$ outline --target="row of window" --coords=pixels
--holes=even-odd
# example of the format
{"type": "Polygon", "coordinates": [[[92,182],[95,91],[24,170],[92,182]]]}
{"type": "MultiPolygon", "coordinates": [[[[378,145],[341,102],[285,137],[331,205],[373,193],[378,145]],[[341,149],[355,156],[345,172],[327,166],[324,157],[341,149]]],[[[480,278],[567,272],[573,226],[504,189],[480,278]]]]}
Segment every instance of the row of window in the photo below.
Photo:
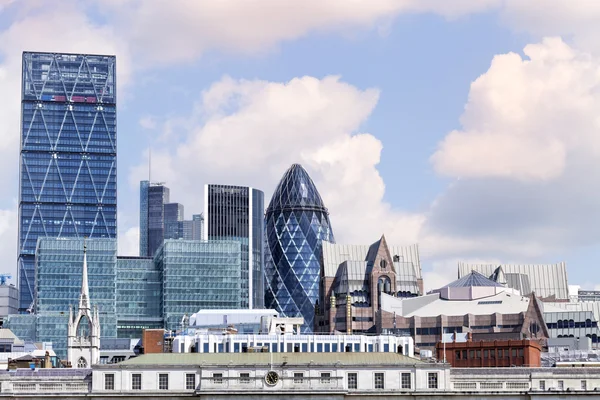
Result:
{"type": "MultiPolygon", "coordinates": [[[[375,389],[385,389],[385,373],[374,373],[373,377],[375,389]]],[[[348,389],[358,389],[358,373],[351,372],[347,374],[347,385],[348,389]]],[[[401,373],[401,389],[412,389],[412,373],[401,373]]],[[[142,390],[142,381],[140,373],[135,373],[131,375],[131,390],[142,390]]],[[[114,374],[104,374],[104,390],[115,390],[115,381],[114,374]]],[[[169,374],[159,374],[158,385],[158,390],[169,390],[169,374]]],[[[428,373],[428,389],[438,389],[438,373],[428,373]]],[[[196,378],[195,374],[186,374],[186,390],[194,390],[196,387],[196,378]]],[[[303,372],[293,372],[293,384],[304,384],[305,377],[303,372]]],[[[319,380],[320,384],[327,384],[331,383],[331,372],[321,372],[319,380]]],[[[223,373],[213,373],[211,382],[214,384],[224,384],[223,373]]],[[[251,382],[249,373],[239,373],[239,384],[248,384],[251,382]]]]}
{"type": "MultiPolygon", "coordinates": [[[[558,380],[556,389],[560,390],[560,391],[564,390],[564,381],[562,380],[558,380]]],[[[546,390],[546,381],[544,380],[540,380],[539,383],[539,389],[542,390],[546,390]]],[[[583,390],[587,390],[587,381],[585,380],[581,380],[580,383],[580,389],[583,390]]]]}
{"type": "MultiPolygon", "coordinates": [[[[483,350],[483,359],[494,358],[501,358],[518,357],[524,357],[524,348],[514,349],[487,349],[483,350]]],[[[481,359],[482,350],[455,350],[455,359],[458,360],[477,359],[481,359]]]]}
{"type": "Polygon", "coordinates": [[[572,319],[568,320],[559,320],[554,323],[546,323],[548,329],[583,328],[597,328],[598,326],[597,321],[593,321],[587,318],[585,321],[575,321],[572,319]]]}

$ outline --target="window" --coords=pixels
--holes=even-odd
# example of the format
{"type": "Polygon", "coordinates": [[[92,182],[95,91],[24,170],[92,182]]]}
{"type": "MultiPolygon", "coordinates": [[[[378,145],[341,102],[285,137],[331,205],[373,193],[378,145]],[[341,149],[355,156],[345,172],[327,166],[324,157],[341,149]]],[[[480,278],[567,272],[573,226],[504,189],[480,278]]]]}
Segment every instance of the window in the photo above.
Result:
{"type": "Polygon", "coordinates": [[[489,351],[488,350],[484,350],[483,352],[484,356],[484,359],[487,359],[489,354],[489,351]]]}
{"type": "Polygon", "coordinates": [[[77,364],[77,368],[87,368],[87,364],[86,360],[82,357],[81,356],[78,360],[77,364]]]}
{"type": "Polygon", "coordinates": [[[545,382],[544,380],[540,380],[539,383],[539,389],[541,390],[545,390],[546,388],[545,382]]]}
{"type": "Polygon", "coordinates": [[[581,389],[583,390],[587,390],[587,382],[586,380],[582,380],[581,383],[581,389]]]}
{"type": "Polygon", "coordinates": [[[481,358],[481,350],[476,350],[476,358],[479,359],[481,358]]]}
{"type": "Polygon", "coordinates": [[[410,389],[411,387],[411,374],[409,373],[402,373],[401,376],[401,384],[402,389],[410,389]]]}
{"type": "Polygon", "coordinates": [[[186,374],[186,390],[193,390],[196,388],[195,379],[195,374],[186,374]]]}
{"type": "Polygon", "coordinates": [[[327,384],[331,382],[331,373],[327,372],[323,372],[325,373],[321,373],[321,376],[320,383],[325,383],[327,384]]]}
{"type": "Polygon", "coordinates": [[[455,353],[455,359],[461,359],[461,352],[458,350],[456,350],[455,353]]]}
{"type": "Polygon", "coordinates": [[[104,389],[107,390],[114,390],[114,374],[105,374],[104,377],[104,389]]]}
{"type": "Polygon", "coordinates": [[[348,389],[357,389],[357,373],[348,373],[347,378],[348,385],[348,389]]]}
{"type": "Polygon", "coordinates": [[[159,390],[168,390],[169,382],[169,378],[168,374],[159,374],[159,390]]]}
{"type": "Polygon", "coordinates": [[[511,353],[512,357],[516,357],[517,355],[517,349],[511,349],[511,353]]]}
{"type": "Polygon", "coordinates": [[[524,350],[525,349],[522,348],[518,349],[518,351],[519,357],[523,357],[524,355],[524,350]]]}
{"type": "Polygon", "coordinates": [[[298,384],[302,384],[303,382],[304,373],[300,372],[295,372],[294,374],[294,378],[293,383],[298,384]]]}
{"type": "Polygon", "coordinates": [[[375,373],[374,376],[374,383],[375,389],[384,389],[384,373],[375,373]]]}
{"type": "Polygon", "coordinates": [[[248,373],[240,373],[240,380],[239,380],[241,384],[249,384],[250,382],[250,374],[248,373]]]}
{"type": "Polygon", "coordinates": [[[558,383],[558,389],[560,390],[564,390],[564,382],[563,380],[559,380],[558,383]]]}
{"type": "Polygon", "coordinates": [[[431,389],[437,389],[438,387],[438,374],[436,373],[428,373],[428,388],[431,389]]]}
{"type": "Polygon", "coordinates": [[[222,384],[223,382],[223,374],[221,373],[213,373],[213,378],[212,380],[213,384],[222,384]]]}
{"type": "Polygon", "coordinates": [[[141,374],[132,374],[131,379],[131,389],[134,390],[141,390],[141,374]]]}
{"type": "Polygon", "coordinates": [[[469,358],[472,359],[475,357],[475,351],[473,350],[469,350],[469,358]]]}

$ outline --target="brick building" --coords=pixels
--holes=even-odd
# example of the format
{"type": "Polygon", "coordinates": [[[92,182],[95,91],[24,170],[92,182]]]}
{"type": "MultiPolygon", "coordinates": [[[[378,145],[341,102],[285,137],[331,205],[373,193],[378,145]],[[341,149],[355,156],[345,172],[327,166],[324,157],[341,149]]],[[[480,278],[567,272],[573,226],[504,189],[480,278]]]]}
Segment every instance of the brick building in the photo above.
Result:
{"type": "Polygon", "coordinates": [[[452,367],[467,368],[492,367],[541,367],[541,360],[542,346],[538,340],[509,340],[475,341],[469,340],[466,342],[453,342],[444,344],[440,342],[437,343],[436,348],[437,360],[444,360],[452,365],[452,367]]]}
{"type": "Polygon", "coordinates": [[[404,247],[398,246],[389,246],[383,236],[370,246],[352,245],[342,245],[323,242],[321,265],[320,297],[316,307],[315,332],[338,333],[376,333],[376,316],[380,307],[381,294],[403,298],[419,296],[423,294],[423,282],[417,245],[404,247]]]}

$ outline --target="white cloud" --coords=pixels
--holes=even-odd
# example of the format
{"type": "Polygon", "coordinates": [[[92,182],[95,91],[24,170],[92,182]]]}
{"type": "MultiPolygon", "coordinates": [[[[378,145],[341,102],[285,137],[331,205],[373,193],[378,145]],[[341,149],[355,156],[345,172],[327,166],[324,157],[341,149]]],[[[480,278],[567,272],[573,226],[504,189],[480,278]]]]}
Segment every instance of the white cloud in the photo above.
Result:
{"type": "Polygon", "coordinates": [[[461,120],[463,129],[452,132],[445,138],[432,158],[436,170],[441,174],[463,177],[503,177],[527,181],[536,180],[551,180],[563,174],[569,154],[577,150],[596,152],[599,144],[597,133],[600,121],[592,117],[600,105],[600,99],[595,92],[600,83],[599,62],[586,53],[577,52],[557,38],[549,38],[538,44],[525,46],[524,53],[528,58],[524,59],[513,53],[495,56],[490,69],[472,84],[467,105],[461,120]]]}
{"type": "MultiPolygon", "coordinates": [[[[407,215],[394,211],[383,199],[385,186],[376,167],[379,162],[382,143],[368,133],[358,133],[362,124],[370,115],[378,100],[379,92],[374,89],[361,90],[341,81],[338,77],[330,76],[322,79],[311,77],[296,78],[284,83],[275,82],[236,80],[226,77],[214,84],[204,92],[192,115],[181,120],[192,121],[186,132],[183,143],[166,151],[153,152],[153,179],[164,180],[171,189],[171,200],[184,203],[187,213],[200,210],[203,189],[202,184],[215,182],[248,185],[265,190],[267,203],[273,189],[285,171],[292,163],[299,162],[309,171],[331,212],[333,228],[339,241],[359,243],[376,240],[384,232],[391,240],[416,241],[416,230],[422,222],[420,216],[407,215]]],[[[134,187],[145,174],[146,165],[140,165],[132,171],[130,182],[134,187]]]]}
{"type": "Polygon", "coordinates": [[[99,6],[107,15],[116,20],[116,26],[128,41],[135,44],[135,50],[141,57],[139,61],[150,63],[167,64],[173,62],[186,62],[194,60],[207,51],[213,50],[249,54],[255,54],[267,51],[282,42],[300,38],[316,32],[341,32],[352,35],[356,29],[370,29],[389,25],[389,21],[400,13],[433,12],[452,18],[489,9],[499,4],[499,0],[480,0],[475,2],[468,0],[313,0],[296,1],[262,0],[257,1],[231,0],[218,1],[194,0],[171,2],[129,0],[99,1],[99,6]]]}
{"type": "Polygon", "coordinates": [[[134,226],[136,227],[131,227],[124,230],[119,230],[118,235],[118,256],[139,256],[139,226],[134,226]]]}
{"type": "Polygon", "coordinates": [[[524,59],[513,53],[495,57],[489,69],[472,84],[460,131],[452,131],[441,143],[431,160],[440,174],[463,177],[451,185],[432,205],[420,235],[426,244],[433,237],[438,257],[462,253],[477,257],[493,256],[523,260],[537,260],[565,249],[598,244],[600,216],[597,205],[600,201],[600,174],[596,168],[600,150],[600,119],[597,114],[600,104],[600,59],[566,44],[558,38],[547,38],[540,43],[526,46],[524,59]]]}

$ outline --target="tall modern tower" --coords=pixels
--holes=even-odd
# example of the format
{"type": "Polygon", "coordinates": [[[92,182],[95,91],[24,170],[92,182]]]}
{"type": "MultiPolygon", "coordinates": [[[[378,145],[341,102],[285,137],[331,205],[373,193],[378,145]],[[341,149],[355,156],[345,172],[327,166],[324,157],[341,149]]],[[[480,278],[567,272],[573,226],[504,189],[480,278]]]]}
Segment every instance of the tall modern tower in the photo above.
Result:
{"type": "Polygon", "coordinates": [[[115,238],[117,234],[117,213],[116,70],[116,58],[112,56],[24,52],[22,63],[21,134],[20,159],[18,282],[20,291],[19,306],[21,312],[29,309],[33,303],[35,288],[34,260],[38,237],[68,237],[115,238]]]}
{"type": "Polygon", "coordinates": [[[313,332],[315,305],[319,296],[320,256],[323,241],[334,242],[334,238],[326,208],[313,182],[301,165],[295,163],[286,172],[276,188],[265,215],[267,245],[265,267],[266,292],[265,297],[265,308],[275,309],[287,317],[304,317],[305,323],[303,329],[307,332],[313,332]]]}
{"type": "Polygon", "coordinates": [[[237,240],[241,242],[242,257],[241,262],[241,288],[242,308],[259,309],[264,307],[264,224],[263,220],[264,200],[264,192],[250,187],[211,184],[205,186],[204,215],[205,219],[203,239],[211,240],[220,239],[237,240]]]}
{"type": "Polygon", "coordinates": [[[165,204],[169,203],[170,195],[170,189],[161,183],[152,183],[148,181],[140,181],[140,257],[152,257],[158,248],[162,245],[165,238],[165,204]]]}

